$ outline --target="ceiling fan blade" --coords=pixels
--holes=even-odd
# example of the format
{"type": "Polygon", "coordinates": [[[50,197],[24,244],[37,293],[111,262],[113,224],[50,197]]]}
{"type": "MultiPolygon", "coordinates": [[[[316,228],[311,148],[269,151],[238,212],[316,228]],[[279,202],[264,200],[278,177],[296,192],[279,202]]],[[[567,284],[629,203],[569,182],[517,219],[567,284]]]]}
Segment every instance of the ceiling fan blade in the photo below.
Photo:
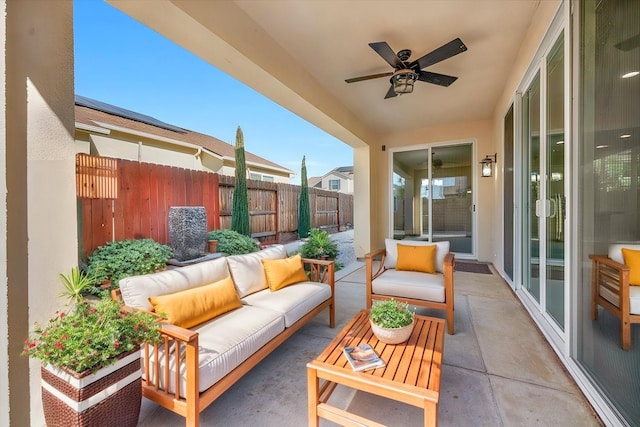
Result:
{"type": "Polygon", "coordinates": [[[373,43],[369,43],[369,46],[377,53],[390,65],[395,68],[404,67],[404,65],[400,59],[398,58],[396,54],[390,47],[386,42],[375,42],[373,43]]]}
{"type": "Polygon", "coordinates": [[[424,71],[420,71],[418,78],[418,80],[425,82],[447,87],[457,80],[457,77],[450,76],[431,72],[424,71]]]}
{"type": "Polygon", "coordinates": [[[437,63],[463,52],[467,50],[467,48],[459,37],[442,46],[414,61],[409,66],[409,68],[413,68],[417,65],[421,69],[437,63]]]}
{"type": "Polygon", "coordinates": [[[374,79],[382,77],[386,77],[390,76],[394,73],[392,72],[389,72],[385,73],[381,73],[377,74],[358,77],[354,78],[346,79],[345,82],[348,83],[352,83],[367,80],[374,79]]]}
{"type": "Polygon", "coordinates": [[[396,97],[397,95],[393,87],[393,85],[390,85],[390,87],[387,93],[384,98],[385,99],[387,99],[392,97],[396,97]]]}

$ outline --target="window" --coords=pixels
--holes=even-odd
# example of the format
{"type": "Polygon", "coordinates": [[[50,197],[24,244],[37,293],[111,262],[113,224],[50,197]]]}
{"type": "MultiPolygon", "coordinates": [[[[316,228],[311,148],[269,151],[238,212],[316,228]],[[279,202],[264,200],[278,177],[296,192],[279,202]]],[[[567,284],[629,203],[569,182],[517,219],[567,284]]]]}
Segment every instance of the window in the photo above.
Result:
{"type": "Polygon", "coordinates": [[[338,179],[330,179],[329,182],[329,190],[338,191],[340,190],[340,180],[338,179]]]}
{"type": "Polygon", "coordinates": [[[259,173],[251,172],[249,176],[249,179],[267,182],[274,182],[274,177],[272,176],[266,175],[259,173]]]}

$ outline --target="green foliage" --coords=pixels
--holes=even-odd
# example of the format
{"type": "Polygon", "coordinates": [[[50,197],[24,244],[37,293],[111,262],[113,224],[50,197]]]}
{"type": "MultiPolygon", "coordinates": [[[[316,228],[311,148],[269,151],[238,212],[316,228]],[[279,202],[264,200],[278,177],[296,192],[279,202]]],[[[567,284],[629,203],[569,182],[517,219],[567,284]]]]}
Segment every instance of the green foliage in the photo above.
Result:
{"type": "Polygon", "coordinates": [[[308,237],[311,225],[310,214],[309,196],[305,158],[303,155],[301,170],[301,189],[299,201],[298,220],[298,234],[300,238],[308,237]]]}
{"type": "MultiPolygon", "coordinates": [[[[151,239],[143,239],[139,240],[127,240],[112,242],[100,247],[89,257],[88,262],[87,274],[93,279],[95,284],[101,284],[111,279],[111,285],[106,291],[117,288],[120,279],[131,276],[151,273],[166,268],[166,262],[172,257],[172,250],[169,246],[158,243],[151,239]]],[[[91,293],[96,294],[101,294],[94,288],[91,293]]]]}
{"type": "Polygon", "coordinates": [[[69,303],[73,302],[77,304],[83,301],[83,296],[87,291],[91,287],[96,283],[95,278],[79,270],[78,267],[73,267],[69,275],[59,274],[65,289],[59,296],[68,299],[69,303]]]}
{"type": "Polygon", "coordinates": [[[236,255],[254,252],[259,250],[259,245],[251,238],[232,230],[215,230],[209,232],[208,237],[209,240],[218,240],[218,252],[224,253],[226,255],[236,255]]]}
{"type": "Polygon", "coordinates": [[[44,328],[36,323],[33,336],[26,340],[22,354],[33,358],[40,359],[43,363],[70,370],[79,373],[89,370],[93,371],[115,363],[118,355],[137,349],[142,342],[160,343],[159,324],[156,317],[149,313],[141,312],[123,312],[119,303],[109,300],[102,300],[94,306],[85,301],[76,305],[76,309],[71,314],[57,311],[44,328]]]}
{"type": "Polygon", "coordinates": [[[325,231],[320,230],[316,228],[314,228],[310,231],[308,240],[303,244],[300,250],[302,258],[320,259],[324,257],[328,257],[328,259],[333,260],[337,257],[339,252],[337,244],[333,242],[329,234],[325,231]]]}
{"type": "Polygon", "coordinates": [[[373,302],[370,314],[371,320],[377,325],[384,328],[398,328],[406,326],[412,323],[415,314],[408,308],[408,304],[399,302],[393,299],[389,300],[381,301],[375,301],[373,302]]]}
{"type": "Polygon", "coordinates": [[[249,217],[248,198],[248,193],[246,177],[246,165],[243,134],[241,128],[238,126],[236,134],[235,163],[235,187],[233,193],[232,220],[231,229],[243,235],[250,237],[251,233],[249,217]]]}

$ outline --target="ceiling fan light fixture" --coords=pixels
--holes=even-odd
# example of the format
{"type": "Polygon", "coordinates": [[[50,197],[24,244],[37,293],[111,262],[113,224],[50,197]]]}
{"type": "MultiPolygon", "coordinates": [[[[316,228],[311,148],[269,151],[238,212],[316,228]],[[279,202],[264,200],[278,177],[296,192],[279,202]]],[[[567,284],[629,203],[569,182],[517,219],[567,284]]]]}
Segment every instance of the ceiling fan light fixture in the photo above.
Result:
{"type": "Polygon", "coordinates": [[[414,84],[418,77],[417,73],[410,69],[400,69],[395,72],[391,78],[391,82],[393,86],[394,92],[399,95],[413,92],[414,84]]]}

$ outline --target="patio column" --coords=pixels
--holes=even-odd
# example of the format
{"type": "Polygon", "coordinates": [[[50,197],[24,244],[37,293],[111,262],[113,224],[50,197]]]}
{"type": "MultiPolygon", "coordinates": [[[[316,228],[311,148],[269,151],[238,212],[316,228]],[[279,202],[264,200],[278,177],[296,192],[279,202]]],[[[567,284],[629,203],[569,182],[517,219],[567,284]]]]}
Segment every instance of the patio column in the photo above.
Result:
{"type": "Polygon", "coordinates": [[[2,62],[3,78],[0,93],[5,108],[1,117],[0,157],[2,161],[0,177],[0,227],[3,231],[0,235],[0,407],[9,409],[0,413],[0,425],[44,425],[40,401],[39,363],[20,356],[23,344],[34,321],[45,322],[56,309],[61,288],[58,273],[67,271],[77,263],[77,235],[75,189],[73,53],[73,6],[71,1],[46,2],[34,0],[9,1],[0,0],[3,12],[1,36],[5,50],[2,62]]]}

